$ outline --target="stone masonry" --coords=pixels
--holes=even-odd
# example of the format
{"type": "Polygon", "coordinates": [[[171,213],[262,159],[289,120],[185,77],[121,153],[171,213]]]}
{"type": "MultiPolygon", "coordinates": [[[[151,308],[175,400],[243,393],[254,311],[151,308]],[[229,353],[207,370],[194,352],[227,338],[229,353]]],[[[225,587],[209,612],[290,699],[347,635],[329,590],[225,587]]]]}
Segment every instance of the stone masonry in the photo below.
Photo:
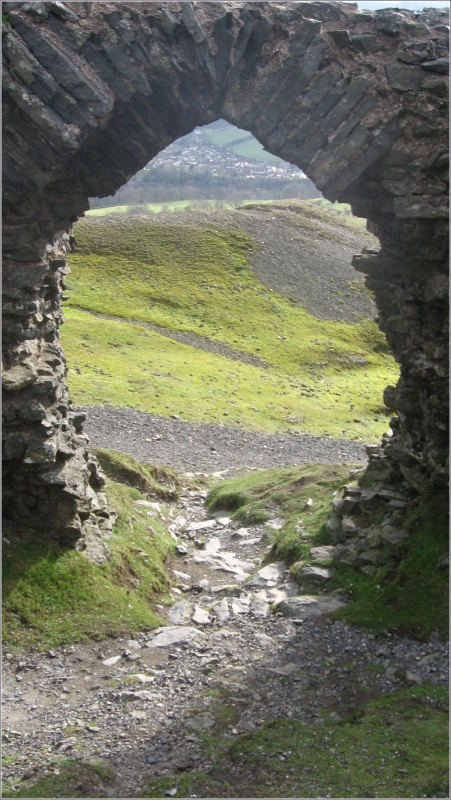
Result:
{"type": "Polygon", "coordinates": [[[58,337],[70,227],[88,206],[88,196],[109,196],[174,139],[220,117],[253,133],[270,151],[300,167],[329,199],[349,202],[380,239],[381,250],[356,256],[355,264],[376,294],[380,325],[402,369],[399,384],[385,391],[384,402],[394,412],[390,435],[370,455],[370,465],[358,488],[350,487],[331,522],[339,540],[353,533],[352,515],[373,490],[387,507],[384,526],[395,505],[447,483],[447,341],[448,19],[446,13],[430,9],[421,14],[404,11],[359,12],[357,6],[331,2],[100,3],[4,2],[3,11],[4,141],[3,145],[4,187],[4,440],[6,516],[14,522],[52,531],[56,537],[102,558],[111,521],[101,489],[104,479],[89,452],[81,415],[72,411],[65,382],[65,364],[58,337]]]}

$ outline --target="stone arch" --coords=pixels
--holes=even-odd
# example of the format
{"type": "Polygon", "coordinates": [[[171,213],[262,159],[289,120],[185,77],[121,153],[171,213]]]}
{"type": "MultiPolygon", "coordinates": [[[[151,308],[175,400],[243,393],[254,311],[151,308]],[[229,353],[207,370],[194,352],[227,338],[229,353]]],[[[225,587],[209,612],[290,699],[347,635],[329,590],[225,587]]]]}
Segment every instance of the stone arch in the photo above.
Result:
{"type": "Polygon", "coordinates": [[[359,12],[356,6],[337,2],[259,3],[226,1],[219,3],[3,3],[8,19],[4,26],[4,355],[6,492],[10,517],[54,530],[59,538],[100,554],[98,534],[110,528],[100,471],[88,451],[82,416],[71,409],[65,382],[65,364],[58,337],[70,226],[88,206],[88,196],[111,194],[160,150],[195,127],[221,117],[252,132],[270,151],[302,168],[329,199],[350,202],[355,213],[365,217],[382,244],[380,252],[365,252],[354,260],[376,294],[380,324],[402,369],[398,387],[386,390],[385,403],[398,414],[392,423],[393,435],[371,454],[370,470],[382,480],[402,480],[417,492],[446,482],[447,352],[447,235],[446,184],[448,39],[445,14],[431,10],[418,16],[408,11],[359,12]]]}

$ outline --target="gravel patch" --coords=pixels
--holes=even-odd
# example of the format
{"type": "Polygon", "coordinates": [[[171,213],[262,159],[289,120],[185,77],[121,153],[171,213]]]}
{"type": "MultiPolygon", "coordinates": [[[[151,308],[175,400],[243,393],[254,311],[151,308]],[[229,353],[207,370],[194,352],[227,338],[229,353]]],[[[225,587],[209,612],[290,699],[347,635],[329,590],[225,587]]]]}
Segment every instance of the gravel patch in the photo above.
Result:
{"type": "Polygon", "coordinates": [[[88,417],[84,426],[92,447],[110,447],[134,456],[140,461],[162,466],[170,466],[180,471],[218,471],[244,466],[252,468],[265,468],[312,463],[366,463],[365,444],[345,440],[292,433],[270,435],[214,424],[186,422],[182,420],[163,417],[127,408],[104,406],[83,407],[88,417]]]}

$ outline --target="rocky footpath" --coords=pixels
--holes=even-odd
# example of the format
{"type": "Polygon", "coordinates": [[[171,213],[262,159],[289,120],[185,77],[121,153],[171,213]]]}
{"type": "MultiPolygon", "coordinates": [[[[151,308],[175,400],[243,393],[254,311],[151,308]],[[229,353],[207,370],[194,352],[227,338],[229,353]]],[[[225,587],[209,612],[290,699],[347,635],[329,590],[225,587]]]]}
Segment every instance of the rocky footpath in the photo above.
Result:
{"type": "MultiPolygon", "coordinates": [[[[143,500],[136,501],[136,514],[162,514],[178,544],[170,566],[174,580],[172,607],[159,607],[164,623],[160,629],[135,635],[19,655],[4,653],[4,781],[32,782],[44,774],[59,774],[62,758],[98,759],[112,770],[114,786],[98,788],[98,796],[135,797],[150,779],[166,775],[175,776],[168,794],[177,796],[177,776],[192,768],[209,772],[212,757],[203,744],[206,735],[232,745],[243,734],[257,729],[271,718],[297,719],[314,725],[327,710],[336,721],[352,713],[361,702],[404,685],[447,684],[447,648],[435,638],[421,643],[398,635],[374,636],[330,618],[330,612],[346,603],[340,593],[327,594],[328,569],[317,566],[293,579],[283,562],[262,565],[269,549],[268,534],[284,522],[276,517],[263,525],[244,527],[219,512],[207,519],[204,507],[205,491],[185,490],[179,505],[168,508],[143,500]]],[[[317,563],[329,558],[328,548],[318,548],[317,563]]],[[[268,794],[278,790],[268,782],[268,794]]],[[[229,779],[233,783],[233,766],[229,779]]]]}

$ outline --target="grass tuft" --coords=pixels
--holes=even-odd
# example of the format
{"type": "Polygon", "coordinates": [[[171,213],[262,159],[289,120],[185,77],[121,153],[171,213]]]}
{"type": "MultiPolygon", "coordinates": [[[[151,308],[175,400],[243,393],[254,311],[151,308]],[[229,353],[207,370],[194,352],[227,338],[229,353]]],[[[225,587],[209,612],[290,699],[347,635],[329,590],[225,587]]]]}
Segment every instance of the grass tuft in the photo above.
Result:
{"type": "Polygon", "coordinates": [[[97,760],[84,761],[73,759],[65,759],[57,765],[58,774],[48,774],[33,784],[27,781],[27,785],[21,786],[15,783],[10,788],[3,786],[3,797],[48,798],[53,797],[58,798],[69,797],[111,797],[111,787],[114,783],[114,772],[97,760]]]}
{"type": "Polygon", "coordinates": [[[179,482],[176,471],[171,468],[156,467],[150,464],[142,464],[134,457],[112,449],[96,449],[94,453],[107,477],[116,482],[136,488],[141,492],[152,497],[170,502],[177,500],[179,496],[179,482]]]}

